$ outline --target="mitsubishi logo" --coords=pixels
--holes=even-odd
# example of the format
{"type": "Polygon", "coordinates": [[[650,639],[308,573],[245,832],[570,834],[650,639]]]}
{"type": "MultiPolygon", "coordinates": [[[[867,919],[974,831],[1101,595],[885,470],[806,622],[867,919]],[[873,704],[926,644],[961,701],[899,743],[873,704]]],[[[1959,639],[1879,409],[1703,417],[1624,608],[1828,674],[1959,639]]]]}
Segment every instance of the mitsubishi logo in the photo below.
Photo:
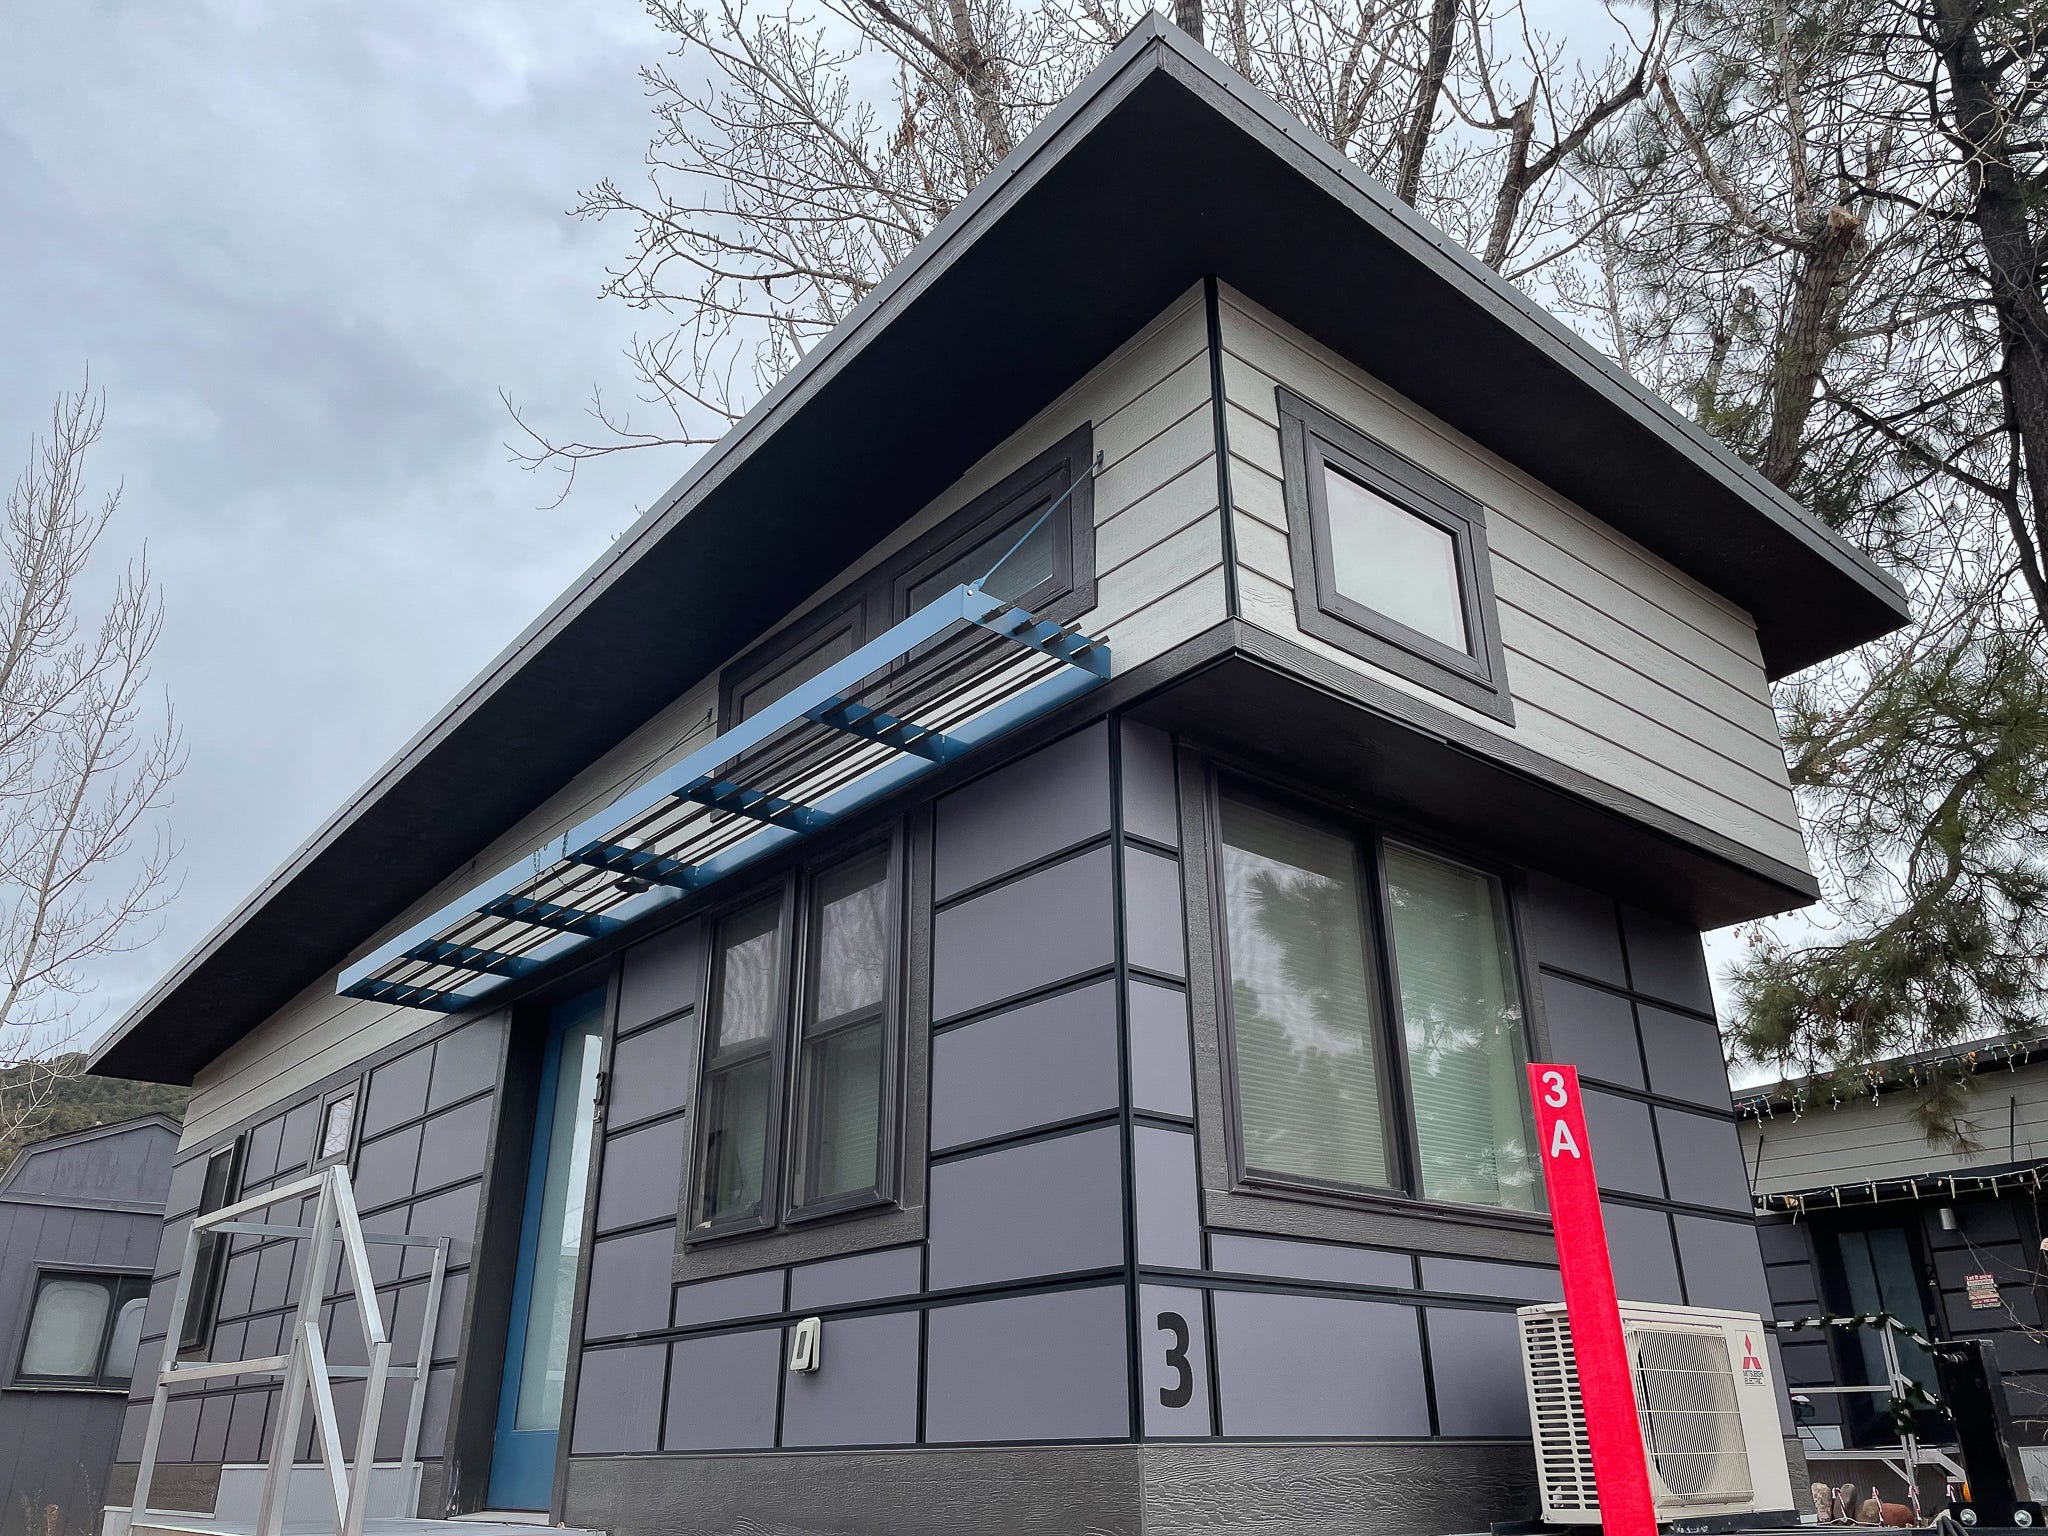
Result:
{"type": "Polygon", "coordinates": [[[1743,1340],[1743,1352],[1741,1362],[1741,1369],[1744,1382],[1750,1385],[1761,1385],[1764,1380],[1764,1366],[1756,1351],[1752,1338],[1746,1333],[1743,1340]]]}

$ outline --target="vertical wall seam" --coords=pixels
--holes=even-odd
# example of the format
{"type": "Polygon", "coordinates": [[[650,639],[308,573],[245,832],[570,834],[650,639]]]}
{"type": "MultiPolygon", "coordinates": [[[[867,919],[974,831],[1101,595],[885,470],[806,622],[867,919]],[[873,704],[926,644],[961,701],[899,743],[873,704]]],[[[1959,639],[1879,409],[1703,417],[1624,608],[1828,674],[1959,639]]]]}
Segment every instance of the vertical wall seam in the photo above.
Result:
{"type": "Polygon", "coordinates": [[[1213,421],[1213,449],[1216,462],[1222,557],[1225,581],[1226,618],[1236,619],[1242,616],[1238,580],[1238,563],[1234,527],[1234,510],[1229,463],[1229,445],[1220,320],[1219,285],[1213,274],[1204,277],[1204,296],[1213,421]]]}
{"type": "Polygon", "coordinates": [[[1124,844],[1124,800],[1121,717],[1112,716],[1108,722],[1109,784],[1113,856],[1111,868],[1115,1009],[1118,1055],[1124,1256],[1123,1260],[1127,1345],[1127,1410],[1130,1441],[1143,1440],[1143,1400],[1135,1164],[1135,1135],[1129,1013],[1128,919],[1124,844]]]}

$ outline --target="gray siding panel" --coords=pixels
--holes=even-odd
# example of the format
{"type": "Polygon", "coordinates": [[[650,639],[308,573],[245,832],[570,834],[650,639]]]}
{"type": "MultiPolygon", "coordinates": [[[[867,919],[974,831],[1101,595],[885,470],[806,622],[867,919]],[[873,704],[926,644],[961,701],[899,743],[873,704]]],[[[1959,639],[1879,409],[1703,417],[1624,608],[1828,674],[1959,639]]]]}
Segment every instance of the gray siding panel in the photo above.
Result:
{"type": "Polygon", "coordinates": [[[1685,1300],[1680,1281],[1677,1260],[1668,1213],[1603,1201],[1602,1208],[1617,1292],[1622,1300],[1681,1303],[1685,1300]]]}
{"type": "Polygon", "coordinates": [[[1626,997],[1547,973],[1541,983],[1551,1059],[1573,1064],[1586,1079],[1639,1090],[1646,1086],[1632,1005],[1626,997]]]}
{"type": "Polygon", "coordinates": [[[939,913],[934,922],[933,1017],[937,1022],[1106,966],[1112,961],[1110,850],[1101,847],[1020,878],[939,913]]]}
{"type": "Polygon", "coordinates": [[[907,1246],[794,1267],[789,1275],[790,1309],[798,1312],[916,1294],[921,1287],[922,1249],[907,1246]]]}
{"type": "Polygon", "coordinates": [[[1601,1189],[1657,1197],[1664,1195],[1649,1107],[1636,1101],[1590,1090],[1582,1094],[1593,1160],[1601,1189]]]}
{"type": "Polygon", "coordinates": [[[932,1146],[935,1151],[1115,1109],[1120,1097],[1114,981],[1108,979],[1006,1011],[936,1036],[932,1046],[932,1146]]]}
{"type": "Polygon", "coordinates": [[[1170,846],[1178,845],[1178,815],[1172,739],[1154,728],[1126,720],[1121,723],[1121,751],[1125,833],[1170,846]]]}
{"type": "Polygon", "coordinates": [[[1715,1009],[1700,935],[1693,929],[1637,908],[1623,907],[1622,916],[1633,989],[1663,1000],[1710,1015],[1715,1009]]]}
{"type": "Polygon", "coordinates": [[[1098,723],[941,799],[936,806],[935,897],[940,900],[1110,830],[1108,727],[1098,723]]]}
{"type": "Polygon", "coordinates": [[[1201,1219],[1194,1138],[1186,1133],[1142,1126],[1134,1131],[1134,1181],[1138,1262],[1148,1266],[1195,1270],[1202,1266],[1201,1219]]]}
{"type": "Polygon", "coordinates": [[[649,1451],[657,1448],[668,1350],[658,1344],[627,1348],[589,1350],[582,1355],[570,1448],[573,1453],[649,1451]]]}
{"type": "Polygon", "coordinates": [[[1429,1426],[1417,1313],[1411,1306],[1270,1293],[1219,1291],[1213,1297],[1223,1434],[1231,1436],[1359,1436],[1428,1434],[1429,1426]]]}
{"type": "Polygon", "coordinates": [[[623,1032],[695,1003],[701,983],[700,924],[690,921],[626,950],[619,988],[618,1029],[623,1032]]]}
{"type": "Polygon", "coordinates": [[[584,1329],[587,1338],[658,1330],[669,1323],[670,1274],[674,1258],[675,1236],[671,1225],[595,1242],[591,1248],[584,1329]]]}
{"type": "Polygon", "coordinates": [[[1126,1367],[1125,1292],[1118,1285],[933,1308],[927,1319],[926,1432],[928,1443],[1071,1439],[1118,1439],[1130,1434],[1126,1367]]]}
{"type": "Polygon", "coordinates": [[[1408,1254],[1343,1245],[1218,1233],[1211,1237],[1211,1267],[1219,1272],[1366,1286],[1408,1288],[1414,1286],[1414,1261],[1408,1254]]]}
{"type": "Polygon", "coordinates": [[[1133,1107],[1139,1111],[1185,1119],[1194,1117],[1192,1068],[1187,1001],[1183,992],[1134,980],[1127,991],[1133,1107]]]}
{"type": "Polygon", "coordinates": [[[608,1079],[607,1128],[624,1128],[644,1119],[683,1108],[692,1090],[696,1030],[694,1012],[617,1042],[608,1079]]]}
{"type": "Polygon", "coordinates": [[[663,1431],[664,1450],[706,1450],[764,1448],[774,1445],[777,1396],[782,1364],[782,1329],[772,1328],[682,1340],[673,1346],[668,1389],[668,1409],[663,1431]]]}
{"type": "Polygon", "coordinates": [[[939,1164],[930,1173],[929,1275],[935,1290],[1116,1266],[1123,1261],[1121,1150],[1116,1127],[1104,1127],[939,1164]]]}
{"type": "Polygon", "coordinates": [[[1733,1308],[1770,1316],[1769,1294],[1751,1220],[1727,1222],[1679,1213],[1673,1219],[1688,1305],[1733,1308]]]}
{"type": "Polygon", "coordinates": [[[688,1148],[688,1121],[679,1119],[657,1123],[647,1128],[607,1138],[597,1211],[597,1230],[608,1231],[639,1222],[675,1216],[688,1148]]]}
{"type": "Polygon", "coordinates": [[[1430,1309],[1426,1314],[1439,1434],[1450,1436],[1526,1436],[1530,1431],[1516,1320],[1512,1313],[1469,1310],[1430,1309]]]}
{"type": "Polygon", "coordinates": [[[1425,1256],[1420,1260],[1423,1289],[1461,1294],[1493,1296],[1525,1304],[1563,1300],[1561,1276],[1555,1269],[1466,1259],[1425,1256]]]}
{"type": "Polygon", "coordinates": [[[820,1369],[811,1373],[789,1373],[784,1391],[782,1444],[787,1447],[914,1444],[917,1436],[920,1319],[916,1311],[827,1320],[820,1341],[820,1369]]]}
{"type": "Polygon", "coordinates": [[[1691,1113],[1661,1105],[1654,1111],[1672,1199],[1741,1213],[1747,1220],[1751,1210],[1750,1190],[1735,1122],[1730,1118],[1691,1113]]]}
{"type": "Polygon", "coordinates": [[[1168,976],[1181,977],[1187,972],[1178,861],[1133,847],[1125,852],[1125,906],[1127,956],[1131,965],[1168,976]]]}
{"type": "Polygon", "coordinates": [[[1717,1027],[1710,1022],[1644,1003],[1636,1006],[1652,1090],[1661,1095],[1724,1111],[1731,1107],[1728,1071],[1717,1027]]]}
{"type": "Polygon", "coordinates": [[[783,1271],[777,1269],[718,1278],[675,1287],[671,1318],[672,1326],[683,1327],[779,1313],[783,1310],[784,1286],[783,1271]]]}
{"type": "Polygon", "coordinates": [[[1628,983],[1615,901],[1606,895],[1539,873],[1531,873],[1526,880],[1526,894],[1538,959],[1544,964],[1621,987],[1628,983]]]}

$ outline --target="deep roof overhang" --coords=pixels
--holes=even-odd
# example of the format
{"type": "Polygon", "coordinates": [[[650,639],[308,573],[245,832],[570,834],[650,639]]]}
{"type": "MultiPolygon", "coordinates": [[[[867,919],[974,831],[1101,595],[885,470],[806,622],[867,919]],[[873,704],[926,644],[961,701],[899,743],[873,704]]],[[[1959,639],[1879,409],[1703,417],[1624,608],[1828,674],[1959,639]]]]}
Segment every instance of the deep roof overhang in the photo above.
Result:
{"type": "Polygon", "coordinates": [[[1199,279],[1216,276],[1752,612],[1771,675],[1787,674],[1895,628],[1908,616],[1899,587],[1730,454],[1642,392],[1603,359],[1158,17],[1152,15],[840,326],[429,725],[114,1027],[92,1058],[99,1072],[178,1083],[328,970],[591,761],[887,534],[1199,279]]]}

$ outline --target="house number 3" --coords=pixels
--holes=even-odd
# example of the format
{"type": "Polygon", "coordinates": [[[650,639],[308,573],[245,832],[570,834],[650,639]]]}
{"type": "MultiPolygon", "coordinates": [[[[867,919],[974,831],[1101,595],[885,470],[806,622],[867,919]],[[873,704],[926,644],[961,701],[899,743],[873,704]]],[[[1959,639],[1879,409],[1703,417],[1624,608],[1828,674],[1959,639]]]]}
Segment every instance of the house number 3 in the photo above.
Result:
{"type": "Polygon", "coordinates": [[[1161,1387],[1159,1391],[1160,1405],[1171,1410],[1187,1406],[1193,1395],[1194,1377],[1187,1353],[1191,1335],[1187,1320],[1177,1312],[1165,1311],[1157,1314],[1156,1327],[1172,1338],[1165,1352],[1165,1363],[1175,1374],[1176,1380],[1170,1385],[1161,1387]]]}

